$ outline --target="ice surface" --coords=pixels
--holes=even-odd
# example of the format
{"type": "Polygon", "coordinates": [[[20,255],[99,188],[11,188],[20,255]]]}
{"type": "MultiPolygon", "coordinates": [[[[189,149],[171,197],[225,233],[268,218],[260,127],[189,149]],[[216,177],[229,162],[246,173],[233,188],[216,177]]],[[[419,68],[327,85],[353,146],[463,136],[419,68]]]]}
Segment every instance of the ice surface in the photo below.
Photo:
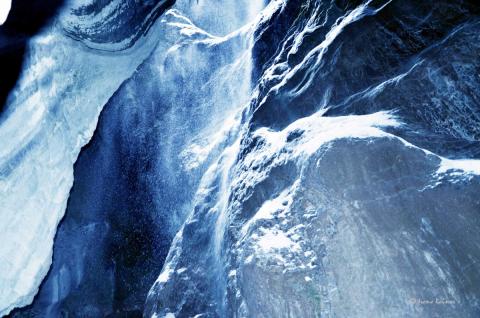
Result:
{"type": "Polygon", "coordinates": [[[120,51],[130,47],[136,43],[164,11],[176,1],[172,0],[160,0],[139,2],[130,0],[113,0],[104,2],[87,0],[69,0],[70,7],[74,8],[74,15],[66,10],[61,23],[67,35],[81,42],[88,47],[104,51],[120,51]]]}
{"type": "MultiPolygon", "coordinates": [[[[21,77],[9,100],[7,107],[0,120],[0,137],[2,143],[0,150],[0,213],[2,220],[0,224],[0,264],[0,315],[4,315],[14,308],[30,303],[49,267],[52,259],[52,246],[57,226],[63,215],[73,179],[73,165],[81,148],[89,141],[95,129],[98,116],[103,106],[124,80],[130,77],[137,67],[154,49],[157,39],[149,36],[143,38],[130,48],[118,54],[110,54],[91,49],[65,35],[60,23],[53,23],[40,34],[32,39],[28,46],[28,52],[21,77]]],[[[158,26],[151,29],[152,33],[159,32],[158,26]]],[[[67,6],[66,12],[71,12],[67,6]]]]}

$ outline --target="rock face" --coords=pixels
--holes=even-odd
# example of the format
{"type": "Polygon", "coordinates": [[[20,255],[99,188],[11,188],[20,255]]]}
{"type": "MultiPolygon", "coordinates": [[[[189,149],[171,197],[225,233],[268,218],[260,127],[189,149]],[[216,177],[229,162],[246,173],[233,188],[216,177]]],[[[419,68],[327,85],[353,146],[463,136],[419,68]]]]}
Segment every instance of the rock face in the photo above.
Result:
{"type": "Polygon", "coordinates": [[[146,317],[352,317],[437,317],[450,316],[475,317],[480,314],[480,247],[478,242],[480,201],[476,195],[480,188],[478,152],[479,103],[478,52],[479,11],[473,2],[366,1],[279,1],[270,3],[255,27],[253,52],[254,68],[252,76],[256,83],[250,104],[245,110],[237,137],[209,169],[198,189],[193,209],[173,242],[162,272],[149,293],[146,317]]]}
{"type": "MultiPolygon", "coordinates": [[[[13,317],[249,317],[480,317],[480,89],[480,11],[475,1],[425,1],[273,0],[268,2],[243,0],[111,1],[71,0],[64,5],[58,0],[49,13],[55,24],[43,19],[33,31],[26,28],[22,40],[26,54],[21,73],[0,120],[0,151],[0,316],[31,303],[43,279],[39,293],[29,307],[13,312],[13,317]],[[95,135],[76,161],[81,147],[90,141],[102,109],[95,135]]],[[[15,1],[3,36],[12,40],[16,14],[15,1]]]]}

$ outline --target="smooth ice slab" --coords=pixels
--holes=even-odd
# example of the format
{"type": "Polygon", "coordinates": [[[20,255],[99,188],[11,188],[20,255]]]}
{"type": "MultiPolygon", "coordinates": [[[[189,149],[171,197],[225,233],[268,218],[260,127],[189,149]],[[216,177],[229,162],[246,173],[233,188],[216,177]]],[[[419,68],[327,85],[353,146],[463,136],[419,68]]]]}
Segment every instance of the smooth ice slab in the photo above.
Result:
{"type": "MultiPolygon", "coordinates": [[[[73,11],[67,6],[56,21],[29,42],[23,71],[0,120],[0,200],[0,242],[0,315],[5,315],[14,308],[26,305],[31,302],[50,266],[52,258],[52,246],[57,226],[64,213],[70,189],[73,182],[73,165],[81,148],[88,142],[94,131],[100,111],[124,80],[130,77],[135,70],[155,48],[159,37],[150,36],[161,32],[157,23],[153,26],[147,36],[142,36],[130,48],[117,53],[93,49],[66,36],[62,24],[73,11]]],[[[104,43],[104,48],[110,44],[117,49],[116,42],[104,43]]]]}

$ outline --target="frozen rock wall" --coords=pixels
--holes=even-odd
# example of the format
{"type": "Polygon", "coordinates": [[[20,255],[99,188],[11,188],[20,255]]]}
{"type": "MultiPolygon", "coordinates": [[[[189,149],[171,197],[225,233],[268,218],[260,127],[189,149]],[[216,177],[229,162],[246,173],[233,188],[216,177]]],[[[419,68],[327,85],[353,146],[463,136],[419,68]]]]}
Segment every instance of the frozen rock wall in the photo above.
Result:
{"type": "Polygon", "coordinates": [[[405,317],[476,316],[480,313],[478,288],[480,276],[478,239],[480,202],[476,194],[480,186],[479,141],[475,136],[479,121],[478,94],[472,87],[479,87],[476,38],[479,26],[478,8],[471,2],[355,1],[272,1],[255,27],[253,54],[255,68],[252,76],[258,83],[239,126],[238,138],[229,144],[203,177],[188,219],[174,238],[166,263],[148,297],[146,315],[154,317],[405,317]]]}

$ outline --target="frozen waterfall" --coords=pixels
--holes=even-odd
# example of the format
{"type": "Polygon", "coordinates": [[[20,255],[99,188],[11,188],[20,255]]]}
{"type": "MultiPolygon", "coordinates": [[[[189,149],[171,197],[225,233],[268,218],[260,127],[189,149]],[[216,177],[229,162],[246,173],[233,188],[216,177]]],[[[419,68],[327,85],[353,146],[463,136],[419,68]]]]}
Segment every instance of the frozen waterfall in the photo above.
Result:
{"type": "Polygon", "coordinates": [[[480,10],[472,0],[455,1],[251,0],[51,0],[54,10],[32,0],[32,8],[45,10],[22,20],[17,14],[30,12],[27,3],[4,1],[0,5],[0,57],[5,57],[8,83],[0,89],[5,100],[0,117],[0,316],[21,317],[360,317],[478,317],[480,310],[480,99],[480,10]]]}

